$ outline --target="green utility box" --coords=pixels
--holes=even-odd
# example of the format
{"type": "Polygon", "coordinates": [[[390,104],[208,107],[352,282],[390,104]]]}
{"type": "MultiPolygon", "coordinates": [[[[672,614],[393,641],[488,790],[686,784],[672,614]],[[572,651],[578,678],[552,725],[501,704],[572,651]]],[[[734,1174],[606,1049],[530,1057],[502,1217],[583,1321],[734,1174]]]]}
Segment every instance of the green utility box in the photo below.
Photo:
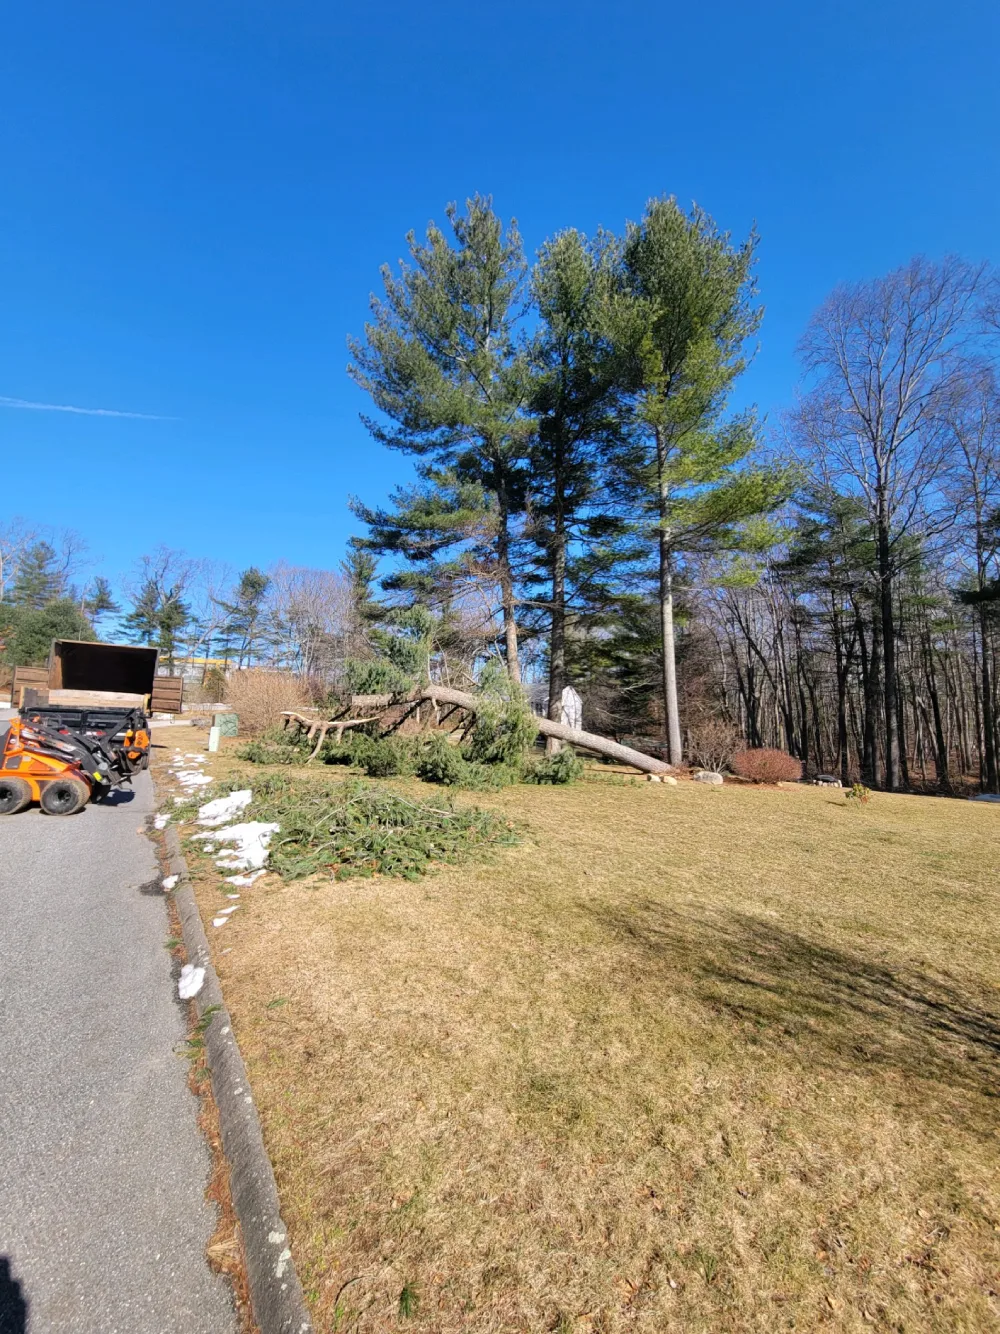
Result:
{"type": "Polygon", "coordinates": [[[231,712],[216,712],[213,717],[213,725],[219,729],[220,736],[229,737],[236,737],[238,733],[238,714],[231,712]]]}

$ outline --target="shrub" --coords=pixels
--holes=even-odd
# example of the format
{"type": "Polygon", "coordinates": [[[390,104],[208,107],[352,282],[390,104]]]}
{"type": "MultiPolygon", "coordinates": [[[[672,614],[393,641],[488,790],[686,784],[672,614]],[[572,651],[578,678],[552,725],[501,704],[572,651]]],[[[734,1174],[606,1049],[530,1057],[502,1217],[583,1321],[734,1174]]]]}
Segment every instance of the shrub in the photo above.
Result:
{"type": "Polygon", "coordinates": [[[729,767],[740,748],[740,739],[737,729],[723,719],[715,717],[705,717],[690,729],[688,746],[690,757],[705,770],[712,772],[720,772],[729,767]]]}
{"type": "Polygon", "coordinates": [[[858,806],[862,806],[867,805],[871,798],[872,793],[862,782],[854,782],[849,790],[845,794],[847,800],[858,806]]]}
{"type": "Polygon", "coordinates": [[[231,705],[238,715],[241,733],[251,736],[259,735],[280,722],[281,712],[301,708],[307,701],[307,695],[299,679],[292,674],[255,668],[232,672],[226,683],[225,702],[231,705]]]}
{"type": "Polygon", "coordinates": [[[562,785],[577,781],[584,772],[584,762],[571,747],[565,746],[553,754],[540,757],[527,765],[524,776],[525,783],[562,785]]]}
{"type": "Polygon", "coordinates": [[[776,783],[780,781],[799,781],[802,776],[802,762],[782,750],[767,748],[740,750],[732,758],[732,769],[738,775],[758,783],[776,783]]]}

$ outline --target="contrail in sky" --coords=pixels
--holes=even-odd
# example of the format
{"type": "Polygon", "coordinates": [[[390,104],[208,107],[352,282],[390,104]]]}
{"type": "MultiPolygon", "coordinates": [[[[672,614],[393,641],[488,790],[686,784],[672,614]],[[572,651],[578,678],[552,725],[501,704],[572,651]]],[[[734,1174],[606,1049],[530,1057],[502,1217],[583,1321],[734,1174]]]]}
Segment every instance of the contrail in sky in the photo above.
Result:
{"type": "Polygon", "coordinates": [[[157,415],[101,408],[94,408],[33,402],[0,395],[0,407],[44,411],[61,412],[81,415],[161,421],[177,419],[157,415]]]}

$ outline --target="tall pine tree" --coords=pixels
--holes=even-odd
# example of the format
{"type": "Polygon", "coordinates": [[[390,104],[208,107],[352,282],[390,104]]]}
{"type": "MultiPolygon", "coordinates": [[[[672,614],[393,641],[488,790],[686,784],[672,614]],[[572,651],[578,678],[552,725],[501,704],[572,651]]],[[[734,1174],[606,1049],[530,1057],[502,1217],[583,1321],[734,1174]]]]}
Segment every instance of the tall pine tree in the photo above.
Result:
{"type": "Polygon", "coordinates": [[[747,365],[746,346],[762,319],[753,274],[756,235],[736,247],[702,209],[685,214],[674,198],[651,200],[642,222],[628,227],[624,252],[624,279],[635,359],[634,436],[622,457],[620,474],[624,495],[655,550],[653,576],[660,616],[663,702],[670,762],[681,763],[682,751],[675,658],[674,583],[688,555],[746,545],[749,523],[773,509],[785,492],[780,476],[749,466],[749,456],[758,441],[753,414],[726,414],[732,387],[747,365]]]}
{"type": "Polygon", "coordinates": [[[527,354],[518,328],[526,303],[527,268],[515,222],[505,228],[487,197],[468,200],[465,214],[450,204],[447,231],[430,224],[424,242],[409,234],[409,257],[396,277],[386,265],[382,271],[384,296],[372,299],[372,318],[362,339],[352,339],[350,374],[370,395],[382,418],[364,420],[376,441],[417,457],[421,485],[395,495],[392,509],[359,515],[372,524],[371,545],[401,551],[428,574],[450,575],[462,561],[468,573],[498,588],[507,669],[519,680],[518,609],[513,550],[524,505],[525,457],[532,426],[526,412],[530,380],[527,354]]]}
{"type": "Polygon", "coordinates": [[[569,683],[568,636],[595,609],[589,596],[601,549],[617,527],[607,505],[607,471],[622,436],[627,365],[614,336],[613,303],[618,253],[614,238],[603,233],[592,243],[575,230],[568,230],[543,246],[532,276],[532,290],[540,323],[532,345],[533,392],[531,405],[538,424],[531,451],[528,534],[535,554],[535,574],[527,582],[538,587],[535,598],[549,615],[549,716],[560,721],[563,688],[569,683]]]}

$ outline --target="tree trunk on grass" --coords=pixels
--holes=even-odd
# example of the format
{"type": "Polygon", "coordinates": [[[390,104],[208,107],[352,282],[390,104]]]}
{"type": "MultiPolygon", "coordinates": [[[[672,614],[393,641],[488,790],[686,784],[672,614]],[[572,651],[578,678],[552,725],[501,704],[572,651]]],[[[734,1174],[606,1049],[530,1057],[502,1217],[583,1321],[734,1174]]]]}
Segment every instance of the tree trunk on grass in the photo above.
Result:
{"type": "MultiPolygon", "coordinates": [[[[650,774],[660,774],[669,773],[672,766],[655,758],[603,737],[543,718],[536,718],[536,723],[540,733],[602,755],[650,774]]],[[[420,689],[419,698],[449,704],[457,705],[473,713],[477,710],[477,701],[474,696],[446,687],[432,685],[420,689]]]]}

